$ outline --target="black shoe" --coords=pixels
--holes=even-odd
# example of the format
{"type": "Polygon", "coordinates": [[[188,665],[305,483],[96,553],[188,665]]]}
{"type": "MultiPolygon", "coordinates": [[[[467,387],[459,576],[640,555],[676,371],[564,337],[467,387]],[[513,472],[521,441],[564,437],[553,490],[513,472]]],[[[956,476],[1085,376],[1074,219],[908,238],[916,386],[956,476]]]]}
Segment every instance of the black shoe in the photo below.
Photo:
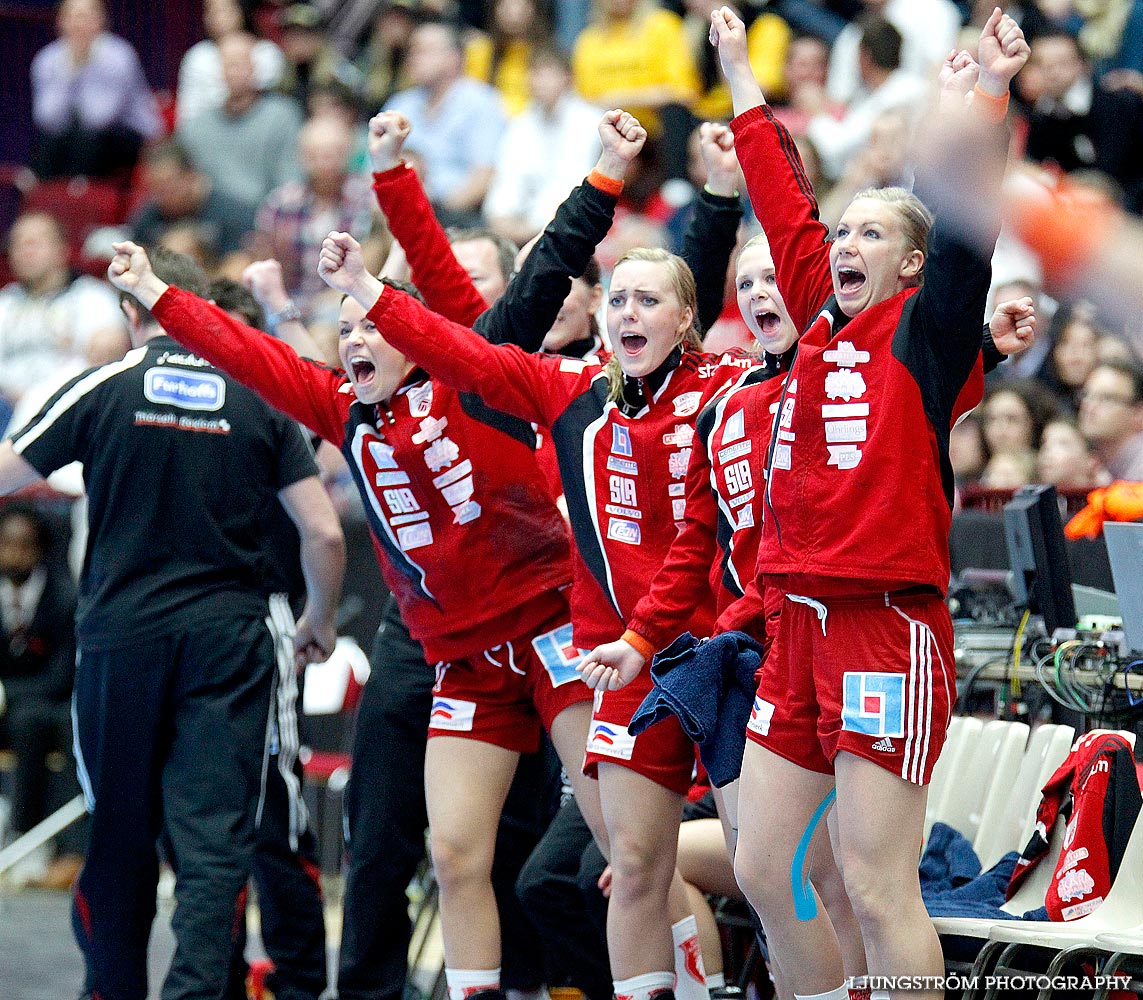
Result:
{"type": "Polygon", "coordinates": [[[741,1000],[745,997],[745,993],[742,989],[735,985],[727,985],[722,987],[709,990],[709,995],[712,1000],[741,1000]]]}

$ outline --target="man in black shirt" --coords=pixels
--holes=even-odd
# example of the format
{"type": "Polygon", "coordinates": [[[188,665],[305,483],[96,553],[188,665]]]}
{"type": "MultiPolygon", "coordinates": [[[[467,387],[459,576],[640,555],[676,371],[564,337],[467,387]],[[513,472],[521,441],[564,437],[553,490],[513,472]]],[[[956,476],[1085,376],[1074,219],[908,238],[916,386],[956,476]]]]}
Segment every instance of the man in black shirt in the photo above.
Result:
{"type": "MultiPolygon", "coordinates": [[[[87,963],[87,989],[102,1000],[142,1000],[147,996],[146,949],[155,910],[156,838],[164,830],[176,872],[175,955],[163,989],[164,1000],[223,995],[250,869],[282,620],[268,604],[268,568],[262,532],[263,511],[277,496],[299,529],[308,600],[292,642],[297,662],[326,659],[335,641],[333,622],[344,569],[344,541],[300,430],[246,389],[169,339],[148,311],[128,294],[122,297],[134,347],[121,361],[88,371],[63,386],[29,424],[0,446],[0,494],[13,491],[73,460],[83,462],[89,507],[89,538],[80,588],[77,634],[80,655],[75,694],[78,770],[92,820],[87,862],[76,884],[73,924],[87,963]]],[[[151,257],[157,274],[183,288],[205,293],[205,276],[188,258],[159,250],[151,257]]]]}

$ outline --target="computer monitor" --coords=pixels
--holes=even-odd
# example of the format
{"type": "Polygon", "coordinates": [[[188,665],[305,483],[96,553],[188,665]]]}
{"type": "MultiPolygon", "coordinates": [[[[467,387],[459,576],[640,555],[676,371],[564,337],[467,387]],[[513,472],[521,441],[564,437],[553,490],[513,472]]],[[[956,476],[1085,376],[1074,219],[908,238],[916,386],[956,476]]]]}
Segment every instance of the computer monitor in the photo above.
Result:
{"type": "Polygon", "coordinates": [[[1109,554],[1125,637],[1130,651],[1134,653],[1143,652],[1143,523],[1117,523],[1108,521],[1103,528],[1109,554]]]}
{"type": "Polygon", "coordinates": [[[1019,489],[1004,509],[1005,534],[1017,603],[1027,606],[1030,612],[1042,614],[1047,632],[1050,636],[1058,628],[1075,628],[1077,620],[1071,585],[1071,578],[1055,487],[1049,485],[1030,485],[1019,489]]]}

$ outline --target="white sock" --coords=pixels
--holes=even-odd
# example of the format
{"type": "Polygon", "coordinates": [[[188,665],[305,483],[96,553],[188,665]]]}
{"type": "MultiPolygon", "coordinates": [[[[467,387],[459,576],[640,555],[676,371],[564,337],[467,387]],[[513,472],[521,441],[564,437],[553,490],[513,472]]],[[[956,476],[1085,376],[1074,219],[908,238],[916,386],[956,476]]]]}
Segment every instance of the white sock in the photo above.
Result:
{"type": "Polygon", "coordinates": [[[500,986],[500,968],[488,970],[474,970],[454,969],[446,967],[445,971],[449,994],[449,1000],[463,1000],[475,993],[485,990],[498,990],[500,986]]]}
{"type": "Polygon", "coordinates": [[[803,995],[795,994],[795,1000],[848,1000],[848,987],[844,984],[832,990],[822,993],[811,995],[803,995]]]}
{"type": "Polygon", "coordinates": [[[534,990],[522,991],[523,990],[509,989],[505,990],[506,1000],[550,1000],[549,991],[545,985],[542,985],[534,990]]]}
{"type": "Polygon", "coordinates": [[[672,925],[672,935],[674,946],[674,959],[676,979],[675,993],[677,1000],[707,1000],[708,996],[705,976],[695,917],[690,915],[672,925]]]}
{"type": "Polygon", "coordinates": [[[663,972],[653,972],[613,982],[616,1000],[649,1000],[652,995],[662,990],[673,990],[675,982],[675,972],[667,971],[663,972]]]}
{"type": "Polygon", "coordinates": [[[705,984],[708,990],[723,989],[726,984],[724,973],[721,972],[717,973],[710,973],[706,974],[705,984]]]}

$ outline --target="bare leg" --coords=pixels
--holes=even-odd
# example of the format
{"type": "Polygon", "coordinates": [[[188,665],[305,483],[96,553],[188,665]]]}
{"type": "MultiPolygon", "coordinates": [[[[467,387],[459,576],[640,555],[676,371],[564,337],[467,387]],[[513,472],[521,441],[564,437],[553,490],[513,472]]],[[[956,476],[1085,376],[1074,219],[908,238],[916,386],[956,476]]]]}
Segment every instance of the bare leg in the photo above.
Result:
{"type": "MultiPolygon", "coordinates": [[[[864,759],[842,751],[835,759],[841,870],[848,896],[861,927],[871,975],[896,976],[940,976],[945,968],[938,938],[923,903],[919,885],[918,860],[928,788],[907,781],[864,759]]],[[[909,992],[909,1000],[939,1000],[939,991],[909,992]]]]}
{"type": "Polygon", "coordinates": [[[869,973],[860,924],[852,908],[836,858],[840,850],[837,831],[837,810],[836,805],[827,815],[828,837],[823,834],[815,845],[813,861],[811,867],[811,878],[828,913],[841,949],[844,970],[847,977],[863,976],[869,973]]]}
{"type": "Polygon", "coordinates": [[[469,970],[495,970],[502,964],[499,919],[490,878],[498,820],[520,755],[481,741],[439,735],[427,741],[425,781],[433,863],[440,888],[440,910],[446,967],[469,970]]]}
{"type": "MultiPolygon", "coordinates": [[[[623,980],[648,973],[674,970],[670,895],[675,872],[678,826],[681,818],[682,796],[625,767],[604,762],[599,765],[601,801],[611,849],[612,889],[608,913],[607,936],[613,978],[623,980]]],[[[686,911],[685,890],[674,894],[683,898],[674,905],[686,911]]]]}
{"type": "MultiPolygon", "coordinates": [[[[801,920],[796,913],[791,871],[797,847],[813,815],[833,787],[833,777],[799,767],[749,740],[746,745],[739,795],[739,836],[735,858],[735,873],[739,884],[762,920],[767,939],[780,964],[784,988],[803,996],[824,993],[842,985],[844,975],[837,937],[820,899],[811,887],[817,911],[814,919],[801,920]]],[[[803,873],[792,876],[800,881],[803,873]]]]}
{"type": "Polygon", "coordinates": [[[584,775],[582,771],[585,747],[592,716],[592,701],[584,701],[567,707],[552,721],[550,735],[572,787],[577,805],[605,858],[610,858],[606,829],[600,803],[600,783],[584,775]]]}

